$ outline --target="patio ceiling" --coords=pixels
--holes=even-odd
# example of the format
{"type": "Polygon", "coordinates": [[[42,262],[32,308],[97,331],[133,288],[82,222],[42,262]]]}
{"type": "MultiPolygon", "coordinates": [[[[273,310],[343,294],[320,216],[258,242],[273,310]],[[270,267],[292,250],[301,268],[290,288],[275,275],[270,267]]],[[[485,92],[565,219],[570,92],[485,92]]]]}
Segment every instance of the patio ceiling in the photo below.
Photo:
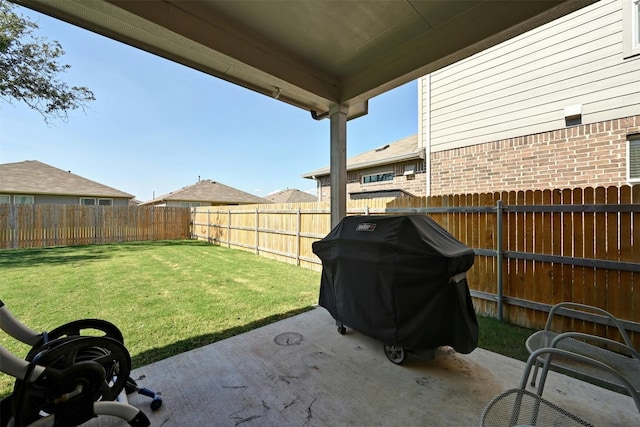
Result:
{"type": "Polygon", "coordinates": [[[340,105],[348,109],[347,118],[354,118],[366,113],[368,99],[594,2],[595,0],[452,1],[416,0],[344,1],[284,0],[280,1],[166,0],[129,1],[105,0],[16,0],[19,4],[187,66],[310,111],[315,118],[326,116],[332,106],[340,105]]]}

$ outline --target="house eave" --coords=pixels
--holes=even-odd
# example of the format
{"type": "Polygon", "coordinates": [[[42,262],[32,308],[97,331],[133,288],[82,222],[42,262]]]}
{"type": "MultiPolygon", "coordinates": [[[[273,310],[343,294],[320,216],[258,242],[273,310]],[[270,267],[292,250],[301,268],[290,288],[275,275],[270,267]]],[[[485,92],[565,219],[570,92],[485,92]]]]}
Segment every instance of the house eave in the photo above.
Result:
{"type": "MultiPolygon", "coordinates": [[[[425,149],[420,149],[418,151],[371,161],[355,163],[351,164],[347,162],[347,172],[365,169],[373,167],[383,166],[406,161],[415,160],[421,160],[425,159],[425,149]]],[[[327,176],[330,174],[329,168],[323,168],[303,175],[300,177],[314,180],[320,177],[327,176]]]]}
{"type": "Polygon", "coordinates": [[[35,191],[27,189],[0,189],[0,194],[23,195],[45,196],[68,197],[89,197],[112,198],[131,199],[135,197],[134,195],[126,193],[114,195],[115,194],[109,194],[93,193],[89,192],[85,193],[67,192],[57,192],[35,191]]]}

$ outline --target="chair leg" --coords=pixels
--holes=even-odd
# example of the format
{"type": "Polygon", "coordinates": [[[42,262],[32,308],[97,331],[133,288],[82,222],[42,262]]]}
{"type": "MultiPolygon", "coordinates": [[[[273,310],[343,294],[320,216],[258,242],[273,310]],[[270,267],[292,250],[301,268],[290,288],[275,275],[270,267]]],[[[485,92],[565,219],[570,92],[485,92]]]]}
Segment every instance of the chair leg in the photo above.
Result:
{"type": "Polygon", "coordinates": [[[531,379],[531,383],[530,383],[532,387],[535,387],[536,380],[537,378],[538,370],[540,366],[540,362],[538,361],[536,361],[534,365],[534,368],[533,373],[531,379]]]}

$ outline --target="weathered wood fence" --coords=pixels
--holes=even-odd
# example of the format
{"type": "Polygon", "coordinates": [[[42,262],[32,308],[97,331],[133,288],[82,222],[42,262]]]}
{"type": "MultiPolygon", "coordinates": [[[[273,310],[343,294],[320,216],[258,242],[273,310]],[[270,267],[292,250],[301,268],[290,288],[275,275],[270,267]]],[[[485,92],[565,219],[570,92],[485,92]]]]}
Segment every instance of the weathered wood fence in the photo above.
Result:
{"type": "MultiPolygon", "coordinates": [[[[640,186],[619,187],[537,191],[503,192],[446,196],[359,201],[348,206],[348,214],[396,214],[421,213],[429,215],[460,240],[476,251],[476,262],[467,275],[476,309],[480,313],[500,317],[519,325],[535,328],[542,327],[551,304],[567,300],[599,306],[624,320],[636,343],[640,345],[640,249],[636,248],[640,227],[640,186]]],[[[309,268],[320,269],[320,262],[311,251],[312,242],[322,238],[330,231],[330,213],[328,204],[306,203],[293,205],[263,205],[195,208],[193,212],[193,237],[229,247],[252,251],[257,254],[309,268]]],[[[595,315],[585,318],[565,319],[566,325],[581,330],[610,334],[604,320],[595,315]]]]}
{"type": "Polygon", "coordinates": [[[141,206],[127,206],[123,207],[107,206],[57,205],[26,205],[0,204],[0,249],[96,244],[147,240],[190,239],[190,212],[188,208],[176,208],[141,206]]]}

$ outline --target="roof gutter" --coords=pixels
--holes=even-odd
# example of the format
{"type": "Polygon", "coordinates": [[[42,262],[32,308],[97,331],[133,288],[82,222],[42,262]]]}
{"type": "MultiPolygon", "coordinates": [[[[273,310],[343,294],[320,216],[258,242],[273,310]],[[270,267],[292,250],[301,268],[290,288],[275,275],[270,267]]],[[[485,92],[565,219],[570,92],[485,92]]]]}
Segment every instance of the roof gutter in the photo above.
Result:
{"type": "Polygon", "coordinates": [[[310,113],[311,113],[311,117],[315,120],[321,120],[327,118],[329,114],[329,111],[327,111],[323,113],[318,113],[317,111],[313,110],[311,110],[310,113]]]}

